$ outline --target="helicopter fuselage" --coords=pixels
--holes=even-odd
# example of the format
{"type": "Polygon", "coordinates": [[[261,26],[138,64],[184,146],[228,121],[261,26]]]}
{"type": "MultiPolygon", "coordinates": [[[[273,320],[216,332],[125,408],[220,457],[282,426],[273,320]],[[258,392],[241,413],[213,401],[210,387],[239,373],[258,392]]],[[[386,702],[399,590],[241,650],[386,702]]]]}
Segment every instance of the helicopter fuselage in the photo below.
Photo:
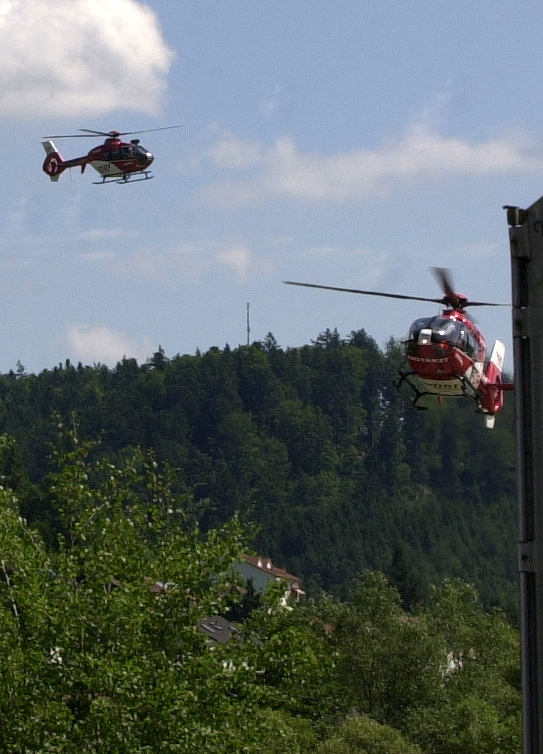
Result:
{"type": "Polygon", "coordinates": [[[502,342],[497,340],[490,356],[487,360],[486,343],[481,332],[462,310],[449,309],[436,316],[417,319],[411,326],[405,345],[406,359],[412,372],[400,373],[399,388],[405,380],[418,394],[410,401],[417,407],[417,400],[424,395],[435,395],[441,397],[469,396],[477,405],[479,410],[490,418],[503,408],[503,391],[513,387],[502,383],[501,377],[505,348],[502,342]],[[414,374],[423,387],[421,391],[408,378],[414,374]]]}
{"type": "Polygon", "coordinates": [[[411,368],[426,382],[435,386],[435,393],[441,395],[462,395],[460,381],[467,373],[472,373],[476,381],[486,358],[486,343],[483,336],[471,320],[460,310],[449,309],[436,316],[417,319],[411,326],[406,342],[406,358],[411,368]]]}
{"type": "Polygon", "coordinates": [[[504,406],[504,391],[513,389],[513,384],[503,382],[502,377],[505,353],[505,344],[497,339],[488,358],[485,339],[476,325],[465,313],[466,306],[507,306],[502,304],[469,300],[466,296],[453,290],[450,271],[444,268],[432,268],[440,284],[444,294],[441,299],[292,281],[283,281],[291,285],[396,299],[434,302],[447,307],[438,315],[417,319],[411,326],[405,344],[405,353],[409,370],[399,369],[399,379],[395,385],[400,392],[416,408],[424,411],[427,407],[419,400],[428,395],[443,397],[466,396],[474,402],[479,412],[485,415],[486,427],[494,426],[494,417],[504,406]]]}
{"type": "Polygon", "coordinates": [[[124,131],[112,130],[107,132],[84,128],[79,129],[79,134],[63,134],[43,137],[42,144],[47,154],[42,168],[52,182],[57,182],[62,172],[67,169],[80,166],[82,174],[89,163],[102,177],[101,185],[107,182],[123,183],[147,180],[153,177],[150,173],[149,168],[154,159],[152,153],[139,144],[139,139],[133,139],[129,142],[122,142],[121,136],[151,132],[169,130],[181,127],[181,125],[170,126],[133,131],[124,131]],[[100,135],[106,137],[104,143],[90,150],[87,155],[69,160],[64,160],[52,140],[59,138],[95,138],[100,135]],[[134,180],[129,179],[134,175],[138,175],[134,180]]]}
{"type": "Polygon", "coordinates": [[[53,180],[58,180],[58,176],[65,170],[74,167],[81,167],[81,173],[85,171],[86,166],[90,165],[102,176],[103,182],[110,178],[126,182],[133,173],[144,173],[146,177],[150,177],[147,172],[154,159],[153,154],[139,144],[139,140],[135,139],[128,143],[115,137],[106,139],[104,143],[90,150],[87,155],[68,160],[64,160],[52,141],[43,142],[47,155],[43,165],[43,170],[53,180]]]}

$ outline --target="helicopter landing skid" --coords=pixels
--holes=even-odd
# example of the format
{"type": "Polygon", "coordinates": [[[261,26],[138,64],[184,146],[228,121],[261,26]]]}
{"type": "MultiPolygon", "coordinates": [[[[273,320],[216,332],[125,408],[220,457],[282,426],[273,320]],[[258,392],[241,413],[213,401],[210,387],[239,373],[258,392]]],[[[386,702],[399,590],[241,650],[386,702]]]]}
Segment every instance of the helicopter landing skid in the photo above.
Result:
{"type": "MultiPolygon", "coordinates": [[[[418,377],[417,373],[413,371],[407,372],[399,371],[399,380],[395,381],[394,385],[400,394],[411,406],[420,411],[427,410],[429,406],[418,405],[419,400],[427,396],[437,395],[438,400],[443,398],[444,396],[422,389],[415,383],[418,377]],[[414,377],[415,381],[410,378],[414,377]]],[[[482,413],[488,413],[482,410],[477,389],[468,378],[464,376],[461,380],[462,389],[462,393],[472,401],[476,406],[478,411],[482,413]]]]}
{"type": "Polygon", "coordinates": [[[137,174],[144,177],[131,178],[132,173],[124,174],[120,179],[116,176],[103,176],[102,181],[98,182],[93,182],[93,185],[103,185],[106,183],[110,183],[125,184],[138,182],[152,179],[154,176],[148,171],[143,171],[137,174]]]}
{"type": "Polygon", "coordinates": [[[417,410],[422,411],[428,410],[428,406],[418,405],[418,401],[422,398],[432,394],[427,391],[421,390],[410,378],[417,375],[415,372],[405,372],[399,371],[399,380],[393,382],[394,386],[402,397],[414,408],[417,410]]]}

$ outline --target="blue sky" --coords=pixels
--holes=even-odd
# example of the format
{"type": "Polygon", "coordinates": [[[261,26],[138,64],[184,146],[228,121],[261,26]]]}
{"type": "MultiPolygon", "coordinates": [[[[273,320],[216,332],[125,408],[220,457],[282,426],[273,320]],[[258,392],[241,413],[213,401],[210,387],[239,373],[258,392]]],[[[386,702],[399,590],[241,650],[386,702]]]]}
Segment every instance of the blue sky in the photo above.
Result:
{"type": "MultiPolygon", "coordinates": [[[[543,193],[543,107],[540,96],[542,6],[537,2],[392,0],[364,4],[357,0],[151,0],[0,0],[0,131],[2,150],[0,201],[0,372],[14,369],[19,360],[33,373],[65,361],[114,364],[126,354],[143,362],[161,345],[168,356],[246,342],[246,303],[250,302],[251,340],[262,340],[271,331],[282,347],[304,345],[328,327],[344,336],[363,327],[381,346],[391,336],[403,338],[411,321],[438,310],[431,305],[283,286],[284,279],[427,296],[440,295],[428,267],[441,265],[453,269],[457,290],[477,300],[510,301],[510,262],[503,204],[529,205],[543,193]],[[141,135],[142,143],[155,154],[154,180],[130,186],[95,186],[96,172],[72,170],[52,184],[42,171],[44,134],[75,133],[80,128],[130,131],[181,124],[184,128],[141,135]]],[[[497,336],[506,341],[511,366],[510,310],[477,309],[477,319],[490,345],[497,336]]],[[[100,138],[56,141],[65,158],[84,155],[100,138]]]]}

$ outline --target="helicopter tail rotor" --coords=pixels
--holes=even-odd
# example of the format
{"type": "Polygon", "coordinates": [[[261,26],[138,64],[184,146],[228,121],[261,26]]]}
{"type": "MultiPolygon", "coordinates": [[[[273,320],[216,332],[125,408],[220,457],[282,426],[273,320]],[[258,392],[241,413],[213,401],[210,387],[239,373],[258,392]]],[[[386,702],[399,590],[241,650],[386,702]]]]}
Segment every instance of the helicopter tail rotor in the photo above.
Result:
{"type": "Polygon", "coordinates": [[[64,165],[64,160],[60,153],[57,150],[53,142],[49,140],[41,142],[46,152],[46,157],[43,166],[43,170],[49,177],[52,182],[57,182],[61,174],[65,168],[64,165]]]}

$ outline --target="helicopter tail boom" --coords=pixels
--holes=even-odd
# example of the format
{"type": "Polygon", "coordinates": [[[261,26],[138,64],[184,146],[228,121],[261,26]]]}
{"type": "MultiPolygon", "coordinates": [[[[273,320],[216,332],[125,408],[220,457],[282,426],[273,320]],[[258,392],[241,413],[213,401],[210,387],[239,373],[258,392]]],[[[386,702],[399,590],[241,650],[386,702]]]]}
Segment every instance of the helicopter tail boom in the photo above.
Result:
{"type": "Polygon", "coordinates": [[[485,366],[482,382],[481,409],[486,415],[486,423],[488,428],[494,425],[488,420],[492,417],[502,409],[504,404],[504,392],[513,389],[513,384],[503,382],[502,377],[502,372],[505,355],[505,346],[502,341],[496,340],[492,349],[490,357],[485,366]]]}
{"type": "Polygon", "coordinates": [[[43,170],[49,177],[52,182],[57,182],[61,173],[65,170],[64,160],[54,144],[51,140],[41,141],[46,153],[46,157],[43,166],[43,170]]]}

